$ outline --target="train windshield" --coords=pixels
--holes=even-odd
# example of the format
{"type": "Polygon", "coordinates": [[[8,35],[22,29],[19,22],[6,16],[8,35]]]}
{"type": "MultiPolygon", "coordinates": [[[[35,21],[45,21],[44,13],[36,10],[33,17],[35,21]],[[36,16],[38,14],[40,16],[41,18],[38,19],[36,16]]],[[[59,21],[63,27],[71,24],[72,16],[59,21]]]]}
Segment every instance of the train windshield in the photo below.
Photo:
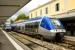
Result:
{"type": "Polygon", "coordinates": [[[52,19],[52,24],[55,25],[55,28],[60,29],[62,28],[61,23],[56,19],[52,19]]]}

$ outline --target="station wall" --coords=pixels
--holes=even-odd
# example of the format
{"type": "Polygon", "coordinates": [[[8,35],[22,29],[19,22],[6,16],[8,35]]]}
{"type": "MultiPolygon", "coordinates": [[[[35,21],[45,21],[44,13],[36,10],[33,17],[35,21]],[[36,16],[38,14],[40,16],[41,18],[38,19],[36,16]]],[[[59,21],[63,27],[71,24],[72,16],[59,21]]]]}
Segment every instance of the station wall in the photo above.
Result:
{"type": "Polygon", "coordinates": [[[74,12],[75,10],[75,0],[53,0],[49,2],[34,9],[30,11],[29,16],[29,18],[33,18],[41,16],[50,16],[48,17],[54,18],[58,18],[58,14],[59,15],[61,16],[59,17],[64,17],[60,15],[62,15],[62,14],[65,15],[65,13],[66,13],[73,10],[74,12]],[[53,17],[51,17],[51,16],[52,16],[53,17]]]}

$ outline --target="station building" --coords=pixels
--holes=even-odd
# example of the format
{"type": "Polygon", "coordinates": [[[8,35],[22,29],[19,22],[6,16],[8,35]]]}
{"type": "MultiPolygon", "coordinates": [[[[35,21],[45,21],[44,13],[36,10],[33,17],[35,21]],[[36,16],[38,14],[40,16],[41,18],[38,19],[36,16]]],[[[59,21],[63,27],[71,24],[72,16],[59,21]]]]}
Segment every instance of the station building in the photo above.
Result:
{"type": "Polygon", "coordinates": [[[75,35],[75,0],[51,0],[51,1],[43,5],[41,5],[38,7],[30,11],[29,16],[29,18],[33,18],[43,16],[47,16],[51,18],[59,18],[62,22],[65,27],[65,29],[66,29],[68,34],[66,35],[75,35]]]}

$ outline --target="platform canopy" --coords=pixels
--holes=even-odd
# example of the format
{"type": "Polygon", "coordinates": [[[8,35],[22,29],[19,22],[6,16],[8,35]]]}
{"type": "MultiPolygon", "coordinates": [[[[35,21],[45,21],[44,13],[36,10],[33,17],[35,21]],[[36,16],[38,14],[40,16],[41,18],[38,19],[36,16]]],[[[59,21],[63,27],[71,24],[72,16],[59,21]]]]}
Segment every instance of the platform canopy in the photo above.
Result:
{"type": "Polygon", "coordinates": [[[0,0],[0,24],[1,24],[7,19],[14,14],[21,8],[27,4],[30,0],[0,0]]]}

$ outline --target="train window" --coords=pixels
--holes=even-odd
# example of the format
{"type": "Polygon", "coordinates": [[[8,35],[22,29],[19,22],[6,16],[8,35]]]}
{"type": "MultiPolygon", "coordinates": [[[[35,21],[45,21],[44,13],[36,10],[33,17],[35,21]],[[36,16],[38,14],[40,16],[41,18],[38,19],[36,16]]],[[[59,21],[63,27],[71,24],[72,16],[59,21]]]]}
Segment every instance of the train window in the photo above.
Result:
{"type": "Polygon", "coordinates": [[[34,23],[29,23],[25,25],[25,30],[27,31],[36,32],[37,28],[38,30],[39,24],[41,22],[32,22],[34,23]]]}
{"type": "Polygon", "coordinates": [[[54,24],[56,28],[62,28],[62,27],[59,21],[55,19],[52,19],[53,26],[54,24]]]}
{"type": "Polygon", "coordinates": [[[24,30],[24,26],[22,26],[22,32],[24,30]]]}
{"type": "Polygon", "coordinates": [[[46,29],[50,30],[51,29],[49,23],[48,25],[48,21],[44,19],[41,21],[41,25],[40,26],[46,29]]]}
{"type": "Polygon", "coordinates": [[[16,29],[20,30],[20,27],[18,26],[17,25],[16,29]]]}
{"type": "Polygon", "coordinates": [[[61,25],[59,21],[57,20],[52,20],[52,23],[55,25],[61,25]]]}

